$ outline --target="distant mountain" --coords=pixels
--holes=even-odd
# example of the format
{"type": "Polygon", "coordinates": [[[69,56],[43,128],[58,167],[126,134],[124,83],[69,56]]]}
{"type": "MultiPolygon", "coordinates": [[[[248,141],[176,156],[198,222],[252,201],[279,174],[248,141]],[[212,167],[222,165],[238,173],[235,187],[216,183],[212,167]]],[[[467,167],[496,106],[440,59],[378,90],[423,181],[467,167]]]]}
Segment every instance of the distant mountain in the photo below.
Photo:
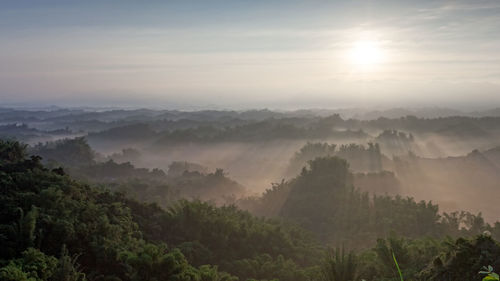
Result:
{"type": "Polygon", "coordinates": [[[446,108],[421,108],[417,109],[397,108],[392,109],[371,111],[354,116],[354,118],[364,120],[370,120],[377,119],[381,117],[393,119],[408,116],[415,116],[421,118],[434,118],[456,116],[467,116],[468,114],[458,110],[446,108]]]}
{"type": "Polygon", "coordinates": [[[495,109],[491,109],[483,111],[479,111],[471,113],[471,116],[476,117],[499,117],[500,115],[500,108],[493,108],[495,109]]]}

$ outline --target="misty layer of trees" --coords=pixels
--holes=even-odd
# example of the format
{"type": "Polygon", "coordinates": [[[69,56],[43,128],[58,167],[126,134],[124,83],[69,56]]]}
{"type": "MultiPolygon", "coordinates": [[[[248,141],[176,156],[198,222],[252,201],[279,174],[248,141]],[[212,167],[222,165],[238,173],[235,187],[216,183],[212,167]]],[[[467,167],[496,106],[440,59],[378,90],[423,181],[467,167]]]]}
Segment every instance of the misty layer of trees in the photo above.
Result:
{"type": "Polygon", "coordinates": [[[354,143],[337,146],[336,144],[322,143],[316,143],[308,142],[294,155],[289,164],[288,173],[294,175],[298,173],[307,163],[309,161],[319,157],[336,156],[347,160],[350,164],[353,170],[361,172],[378,172],[382,170],[382,154],[378,144],[369,142],[366,146],[364,145],[354,143]]]}
{"type": "MultiPolygon", "coordinates": [[[[376,191],[378,186],[383,187],[385,192],[391,189],[397,190],[400,184],[393,173],[387,171],[372,173],[350,173],[348,162],[335,157],[339,156],[349,160],[363,162],[370,166],[374,163],[380,163],[383,157],[377,144],[359,145],[342,145],[338,150],[336,145],[324,143],[308,143],[297,152],[292,159],[291,163],[309,162],[310,167],[304,166],[300,175],[289,181],[274,185],[261,196],[237,199],[244,194],[244,188],[236,182],[227,178],[223,170],[218,169],[212,173],[202,172],[205,168],[196,164],[184,162],[173,162],[167,174],[158,169],[149,170],[135,167],[127,162],[119,164],[111,160],[102,162],[96,161],[96,153],[90,148],[83,137],[36,145],[30,151],[43,157],[51,168],[56,168],[62,165],[66,171],[74,177],[92,183],[105,185],[109,189],[121,192],[143,201],[156,202],[165,207],[182,198],[197,198],[218,203],[235,202],[239,206],[257,215],[272,217],[279,216],[290,219],[315,233],[320,233],[319,240],[327,243],[355,245],[363,247],[368,246],[378,237],[383,237],[392,232],[409,237],[419,237],[423,235],[438,237],[449,235],[456,237],[461,235],[478,234],[485,230],[492,230],[491,226],[485,224],[481,214],[476,215],[466,212],[456,212],[440,214],[436,205],[429,202],[416,202],[412,199],[398,196],[392,197],[376,191]]],[[[408,169],[408,165],[399,164],[399,171],[404,168],[408,169]]]]}
{"type": "Polygon", "coordinates": [[[440,213],[437,205],[423,201],[417,202],[411,198],[404,198],[400,196],[378,195],[371,195],[367,192],[361,192],[353,186],[354,175],[349,171],[347,161],[336,157],[324,157],[315,159],[309,162],[309,167],[304,168],[300,175],[289,181],[276,184],[264,193],[262,197],[244,198],[238,203],[241,207],[259,215],[274,217],[281,217],[294,222],[311,231],[323,243],[335,245],[344,245],[351,249],[372,246],[378,237],[385,237],[392,234],[413,238],[424,237],[430,237],[441,238],[447,236],[455,237],[476,235],[489,230],[496,238],[500,238],[500,224],[491,225],[486,223],[480,214],[475,215],[467,212],[440,213]]]}
{"type": "Polygon", "coordinates": [[[415,142],[414,136],[410,133],[406,133],[395,130],[384,130],[375,138],[375,142],[382,144],[382,151],[389,151],[396,155],[403,155],[408,153],[408,151],[415,151],[419,149],[415,142]]]}
{"type": "Polygon", "coordinates": [[[1,280],[236,280],[228,274],[219,272],[216,267],[204,266],[198,268],[191,266],[178,249],[169,249],[165,244],[146,241],[123,197],[76,182],[58,170],[49,170],[40,163],[40,158],[36,156],[27,157],[25,147],[17,143],[0,142],[1,208],[1,264],[0,274],[1,280]]]}
{"type": "Polygon", "coordinates": [[[347,160],[350,169],[354,171],[353,178],[354,185],[361,190],[376,194],[398,194],[402,188],[399,180],[393,172],[384,170],[383,163],[390,161],[386,156],[382,154],[379,144],[370,142],[365,145],[356,144],[340,145],[332,144],[321,142],[308,142],[296,152],[290,160],[286,174],[292,177],[299,173],[306,166],[308,162],[319,157],[326,157],[335,156],[347,160]]]}
{"type": "Polygon", "coordinates": [[[159,149],[181,143],[206,143],[229,142],[255,142],[287,139],[291,140],[309,138],[313,139],[333,137],[363,139],[369,136],[361,130],[333,130],[332,128],[325,130],[328,123],[324,124],[321,123],[303,126],[298,126],[295,119],[286,120],[284,119],[268,119],[264,121],[241,124],[236,124],[232,126],[221,127],[216,124],[201,124],[195,127],[167,130],[157,132],[153,130],[150,124],[136,124],[126,125],[122,127],[116,127],[99,132],[93,132],[88,135],[89,140],[93,142],[109,141],[116,142],[136,142],[141,141],[147,143],[156,140],[151,144],[154,148],[159,149]]]}
{"type": "Polygon", "coordinates": [[[41,141],[53,140],[64,137],[86,136],[93,145],[109,146],[113,143],[133,143],[160,148],[175,144],[191,142],[202,143],[232,141],[248,142],[291,139],[313,140],[337,138],[363,140],[371,140],[380,144],[383,149],[394,149],[394,154],[405,153],[407,148],[415,149],[415,137],[439,136],[458,141],[468,141],[475,140],[486,141],[499,135],[498,123],[500,116],[498,109],[482,113],[468,114],[457,112],[452,114],[426,113],[411,115],[412,111],[403,111],[399,114],[364,114],[373,117],[366,119],[360,115],[343,110],[304,110],[285,112],[276,112],[267,110],[235,111],[213,111],[207,110],[195,111],[157,110],[142,109],[132,110],[118,110],[66,109],[54,108],[35,110],[0,108],[0,136],[19,139],[32,144],[41,141]]]}
{"type": "MultiPolygon", "coordinates": [[[[118,163],[113,160],[100,156],[90,148],[85,138],[81,138],[65,139],[54,142],[40,143],[30,148],[31,153],[41,156],[49,167],[54,168],[63,167],[66,172],[76,179],[95,184],[105,184],[109,189],[121,192],[146,201],[156,202],[165,206],[181,198],[196,198],[219,202],[226,200],[219,195],[225,194],[228,200],[242,195],[245,191],[243,186],[227,177],[222,168],[211,172],[199,165],[185,162],[173,162],[167,173],[159,169],[137,168],[129,162],[118,163]]],[[[118,156],[136,155],[136,151],[124,150],[118,156]]],[[[116,153],[110,157],[117,157],[116,153]]]]}
{"type": "MultiPolygon", "coordinates": [[[[359,191],[352,184],[355,176],[349,170],[347,160],[332,156],[315,158],[292,180],[274,184],[263,196],[238,200],[238,206],[250,206],[258,217],[233,205],[220,206],[198,200],[174,200],[162,206],[156,204],[146,179],[155,177],[154,172],[147,170],[134,175],[136,182],[146,184],[135,193],[115,193],[112,181],[105,177],[87,177],[86,183],[72,178],[67,172],[90,169],[105,170],[108,162],[100,163],[94,160],[81,165],[72,158],[61,167],[56,164],[54,146],[65,146],[65,142],[37,146],[36,150],[53,161],[28,153],[26,146],[14,141],[0,141],[0,280],[7,280],[263,280],[398,280],[392,254],[396,256],[407,280],[481,280],[478,272],[483,265],[500,266],[500,246],[494,239],[500,238],[500,223],[489,225],[480,216],[464,212],[439,214],[438,206],[429,202],[416,202],[411,198],[371,195],[359,191]],[[353,279],[339,279],[339,269],[343,276],[353,279]]],[[[76,157],[82,152],[82,161],[94,153],[86,148],[84,139],[77,139],[68,153],[76,157]]],[[[200,180],[210,183],[210,177],[225,177],[220,169],[200,180]]],[[[137,169],[128,163],[122,172],[133,173],[137,169]]],[[[109,172],[123,164],[114,164],[109,172]]],[[[168,178],[166,173],[156,176],[168,178]]]]}
{"type": "Polygon", "coordinates": [[[44,110],[0,109],[0,138],[27,141],[30,147],[14,141],[0,141],[0,280],[298,280],[374,280],[399,280],[393,254],[397,259],[406,280],[482,280],[477,273],[486,264],[500,269],[500,224],[497,220],[500,173],[500,150],[496,141],[500,136],[499,117],[457,116],[439,118],[405,117],[346,118],[329,111],[274,112],[269,110],[240,112],[228,111],[105,110],[97,112],[64,109],[44,110]],[[234,176],[235,166],[250,179],[268,171],[275,182],[261,194],[254,194],[258,189],[234,176]],[[237,161],[210,161],[214,158],[226,159],[236,154],[237,161]],[[282,170],[269,164],[282,161],[282,170]],[[419,195],[419,200],[397,194],[419,195]],[[246,154],[233,153],[239,149],[248,149],[246,154]],[[213,147],[220,148],[212,153],[205,153],[213,147]],[[258,162],[252,155],[263,155],[258,162]],[[429,199],[443,199],[438,204],[429,199]]]}

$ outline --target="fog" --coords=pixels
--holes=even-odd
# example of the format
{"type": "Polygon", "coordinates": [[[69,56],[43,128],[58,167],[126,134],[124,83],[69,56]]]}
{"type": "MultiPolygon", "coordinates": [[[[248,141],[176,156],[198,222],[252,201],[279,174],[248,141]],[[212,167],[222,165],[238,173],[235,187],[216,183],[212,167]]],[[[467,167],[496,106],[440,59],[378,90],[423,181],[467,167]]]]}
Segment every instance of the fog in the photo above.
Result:
{"type": "MultiPolygon", "coordinates": [[[[465,117],[448,117],[448,119],[395,119],[358,121],[348,120],[332,122],[332,135],[363,129],[356,137],[324,135],[320,137],[285,136],[264,136],[258,129],[263,123],[247,120],[245,126],[257,126],[253,130],[249,129],[236,140],[217,139],[217,128],[192,127],[185,130],[214,131],[194,140],[187,134],[180,137],[172,133],[161,143],[161,133],[144,137],[112,131],[122,137],[114,138],[112,134],[92,134],[88,136],[90,146],[100,155],[101,161],[112,159],[119,163],[129,162],[138,168],[161,169],[166,172],[174,162],[185,162],[203,173],[211,173],[223,168],[224,175],[242,185],[245,191],[232,200],[249,196],[259,196],[275,183],[291,180],[301,173],[302,167],[307,167],[307,161],[316,157],[333,156],[344,158],[350,163],[354,187],[371,194],[411,196],[416,199],[436,202],[443,213],[461,210],[482,214],[487,221],[494,222],[500,209],[495,201],[500,195],[498,187],[500,166],[500,160],[494,148],[499,146],[498,138],[500,129],[493,117],[480,119],[465,117]],[[315,143],[336,146],[329,151],[322,149],[301,152],[302,148],[315,143]],[[365,150],[372,144],[377,144],[376,152],[365,150]],[[365,147],[360,150],[356,147],[348,147],[355,145],[365,147]],[[411,124],[420,121],[421,125],[411,124]]],[[[318,117],[313,115],[302,119],[283,119],[271,121],[313,128],[332,117],[318,117]]],[[[211,200],[219,200],[232,194],[211,193],[211,200]]],[[[209,121],[216,127],[219,121],[209,121]]],[[[228,134],[229,129],[225,128],[221,132],[228,134]]]]}
{"type": "MultiPolygon", "coordinates": [[[[348,161],[353,187],[371,195],[407,196],[420,200],[431,201],[438,204],[440,212],[466,211],[476,214],[480,213],[487,222],[496,222],[500,209],[496,201],[500,194],[500,157],[498,152],[500,132],[497,110],[469,111],[433,108],[409,109],[400,108],[383,111],[355,109],[285,111],[256,110],[252,111],[179,111],[140,109],[136,110],[52,109],[5,109],[0,113],[2,137],[18,139],[32,146],[34,153],[39,154],[51,165],[63,164],[75,176],[92,182],[118,184],[117,188],[148,198],[150,191],[127,187],[130,181],[152,181],[150,189],[161,189],[163,185],[169,186],[168,196],[149,198],[165,206],[180,198],[198,198],[224,204],[236,204],[251,211],[256,207],[246,202],[252,198],[259,198],[278,184],[293,182],[310,162],[318,157],[339,157],[348,161]],[[66,140],[79,139],[76,144],[65,144],[66,140]],[[88,156],[81,151],[88,145],[88,156]],[[413,113],[421,117],[412,116],[405,113],[413,113]]],[[[274,205],[275,212],[282,207],[274,205]]]]}
{"type": "MultiPolygon", "coordinates": [[[[128,223],[130,228],[130,241],[138,241],[137,229],[148,229],[149,233],[144,239],[171,239],[169,245],[176,245],[177,254],[194,263],[205,264],[208,257],[214,265],[225,259],[226,253],[214,259],[204,254],[226,247],[230,251],[242,247],[254,249],[263,243],[285,243],[285,247],[305,249],[298,259],[316,268],[323,248],[341,245],[346,249],[381,259],[378,250],[388,241],[405,245],[405,252],[416,244],[434,249],[419,248],[417,255],[431,255],[424,263],[435,264],[435,246],[446,248],[481,239],[498,239],[500,235],[500,214],[500,115],[498,109],[464,111],[450,108],[400,108],[377,110],[359,108],[282,110],[196,110],[72,108],[0,108],[0,177],[6,185],[4,198],[14,195],[7,207],[42,196],[32,202],[30,212],[17,208],[9,225],[37,226],[37,213],[60,204],[59,211],[41,215],[43,224],[54,218],[60,225],[61,214],[80,214],[87,221],[77,226],[93,225],[98,236],[119,237],[114,229],[128,223]],[[256,240],[252,242],[232,241],[238,237],[256,240]],[[96,218],[105,225],[95,227],[96,218]],[[95,213],[97,206],[102,206],[100,213],[95,213]]],[[[246,277],[246,270],[238,271],[243,262],[223,262],[224,269],[246,277]]],[[[273,258],[267,254],[254,259],[269,263],[273,258]]],[[[282,279],[292,281],[303,281],[301,274],[297,279],[282,279]]],[[[78,241],[94,235],[85,233],[78,241]]],[[[394,272],[389,270],[386,275],[390,278],[394,272]]],[[[246,260],[254,255],[245,253],[246,260]]],[[[277,264],[285,260],[278,256],[277,264]]],[[[119,245],[127,248],[128,241],[119,245]]],[[[295,263],[289,258],[285,264],[295,263]]],[[[276,276],[274,270],[267,276],[276,276]]],[[[151,242],[148,249],[157,245],[151,242]]],[[[313,281],[326,279],[304,279],[313,281]]]]}

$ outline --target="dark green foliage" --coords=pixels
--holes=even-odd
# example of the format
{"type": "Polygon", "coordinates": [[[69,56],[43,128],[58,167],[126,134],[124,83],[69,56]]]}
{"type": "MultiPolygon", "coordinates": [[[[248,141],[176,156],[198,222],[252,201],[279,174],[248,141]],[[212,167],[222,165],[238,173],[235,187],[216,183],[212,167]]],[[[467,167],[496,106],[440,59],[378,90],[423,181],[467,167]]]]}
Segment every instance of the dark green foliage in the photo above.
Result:
{"type": "Polygon", "coordinates": [[[300,172],[300,171],[308,161],[312,160],[319,157],[334,156],[336,152],[336,144],[332,144],[324,143],[316,142],[318,143],[307,142],[304,146],[300,148],[300,150],[296,152],[290,161],[287,174],[293,176],[300,172]]]}
{"type": "Polygon", "coordinates": [[[199,270],[189,265],[182,254],[175,250],[168,250],[165,246],[147,242],[142,237],[142,233],[121,196],[80,184],[65,176],[43,168],[38,157],[25,158],[21,144],[12,143],[4,147],[2,142],[1,149],[5,158],[0,164],[0,223],[2,231],[1,236],[0,263],[2,276],[11,280],[66,280],[74,281],[87,279],[92,280],[183,280],[198,280],[202,277],[199,270]]]}
{"type": "Polygon", "coordinates": [[[359,279],[370,280],[389,280],[400,281],[399,267],[406,280],[419,280],[420,274],[440,253],[446,249],[445,242],[429,238],[423,238],[414,240],[393,236],[386,239],[378,239],[377,243],[374,247],[359,254],[358,259],[359,263],[358,270],[359,279]],[[398,266],[395,264],[394,257],[396,257],[398,266]]]}
{"type": "Polygon", "coordinates": [[[335,215],[341,215],[342,210],[335,204],[343,197],[349,196],[350,191],[347,186],[347,182],[349,177],[347,161],[334,157],[332,158],[317,158],[313,161],[309,161],[310,168],[304,168],[301,174],[290,183],[291,187],[290,191],[281,211],[280,215],[296,222],[320,236],[321,240],[325,241],[331,238],[331,227],[335,227],[335,215]]]}
{"type": "Polygon", "coordinates": [[[483,281],[499,281],[500,279],[500,275],[494,272],[493,270],[494,270],[492,266],[490,265],[486,266],[483,266],[482,270],[478,273],[486,275],[482,280],[483,281]]]}
{"type": "Polygon", "coordinates": [[[7,265],[0,269],[0,280],[12,280],[55,281],[85,281],[86,279],[85,274],[81,272],[75,258],[69,257],[66,249],[64,246],[59,259],[45,254],[39,250],[34,248],[28,248],[24,251],[22,253],[20,258],[10,260],[7,265]]]}
{"type": "Polygon", "coordinates": [[[171,203],[182,198],[195,199],[199,199],[221,203],[225,203],[226,199],[239,196],[245,192],[244,187],[227,177],[224,173],[222,169],[218,169],[214,172],[205,174],[195,171],[191,172],[185,171],[179,176],[171,177],[166,175],[162,170],[156,169],[150,170],[142,168],[136,168],[128,162],[119,164],[112,161],[100,163],[73,172],[77,177],[94,183],[105,184],[109,189],[123,193],[131,197],[142,201],[151,202],[155,202],[164,207],[171,205],[171,203]]]}
{"type": "Polygon", "coordinates": [[[307,233],[296,227],[273,220],[254,217],[247,212],[239,210],[233,206],[216,207],[211,204],[198,201],[182,201],[169,208],[168,214],[154,205],[135,204],[130,205],[146,238],[153,241],[159,241],[178,246],[194,265],[211,264],[217,264],[220,269],[240,277],[243,281],[247,278],[270,279],[277,277],[281,280],[306,280],[305,271],[315,271],[311,266],[317,262],[321,252],[319,246],[313,242],[307,233]]]}
{"type": "Polygon", "coordinates": [[[200,199],[208,201],[213,201],[219,203],[224,203],[225,199],[231,197],[239,197],[244,194],[245,190],[244,187],[235,181],[228,178],[222,169],[216,169],[214,172],[205,174],[197,171],[184,171],[180,176],[169,178],[169,183],[183,198],[196,199],[200,199]]]}
{"type": "MultiPolygon", "coordinates": [[[[464,276],[472,280],[480,278],[477,272],[484,265],[500,266],[500,247],[492,238],[483,235],[471,240],[461,238],[452,243],[426,238],[415,240],[392,237],[378,240],[374,248],[355,254],[337,250],[321,265],[322,248],[301,227],[276,219],[258,218],[233,206],[217,207],[211,203],[183,200],[165,210],[155,204],[143,203],[122,195],[74,181],[62,170],[45,168],[36,156],[28,157],[20,143],[1,141],[0,149],[0,280],[27,281],[142,280],[211,281],[262,280],[301,281],[308,280],[394,280],[398,277],[392,254],[396,256],[406,280],[455,280],[464,276]]],[[[465,213],[453,213],[440,216],[436,205],[407,198],[383,196],[371,197],[352,188],[352,175],[345,160],[334,157],[317,158],[293,180],[274,185],[258,203],[265,212],[276,213],[307,228],[327,243],[344,244],[350,249],[366,249],[378,237],[389,237],[391,232],[408,237],[441,237],[445,234],[458,235],[477,233],[488,230],[494,235],[500,233],[500,224],[487,225],[481,217],[465,213]],[[281,206],[280,210],[265,207],[274,202],[281,206]]],[[[147,191],[142,199],[150,201],[163,191],[141,187],[142,181],[137,178],[137,196],[142,188],[147,191]]],[[[205,176],[213,180],[225,180],[223,170],[205,176]]],[[[143,177],[153,176],[149,170],[143,177]]],[[[166,176],[158,173],[159,179],[166,176]]]]}
{"type": "Polygon", "coordinates": [[[32,248],[28,248],[24,251],[23,251],[20,258],[12,260],[4,267],[0,269],[0,274],[1,280],[27,280],[31,279],[36,280],[50,280],[58,266],[58,262],[56,258],[51,256],[48,256],[36,249],[32,248]]]}
{"type": "Polygon", "coordinates": [[[69,166],[69,172],[75,177],[97,183],[117,183],[126,182],[132,179],[139,179],[147,181],[161,181],[166,179],[166,175],[162,170],[156,169],[151,170],[143,168],[137,168],[129,162],[121,163],[117,163],[112,160],[107,161],[83,167],[76,167],[69,166]]]}
{"type": "Polygon", "coordinates": [[[308,162],[317,158],[337,156],[348,161],[352,170],[360,172],[376,172],[382,170],[382,155],[378,144],[370,143],[366,146],[353,143],[350,144],[337,146],[336,144],[320,143],[313,143],[309,142],[296,153],[290,161],[287,174],[290,175],[296,175],[308,162]]]}
{"type": "Polygon", "coordinates": [[[15,141],[7,140],[0,139],[0,164],[4,164],[13,163],[23,160],[26,156],[26,149],[27,145],[21,144],[15,141]]]}
{"type": "Polygon", "coordinates": [[[66,167],[77,167],[90,165],[94,163],[94,153],[83,136],[72,139],[65,139],[54,142],[50,142],[43,144],[40,143],[32,148],[30,152],[32,154],[41,156],[46,162],[52,162],[52,165],[62,165],[66,167]]]}
{"type": "MultiPolygon", "coordinates": [[[[371,196],[356,189],[352,185],[352,175],[349,171],[347,161],[336,157],[323,157],[309,162],[309,167],[304,168],[300,175],[286,184],[289,191],[280,213],[281,216],[297,223],[316,234],[322,242],[338,245],[345,245],[350,248],[364,248],[372,245],[378,237],[386,237],[393,232],[406,237],[414,238],[426,236],[435,237],[443,237],[447,235],[473,235],[492,227],[484,223],[480,215],[474,215],[464,212],[462,217],[455,218],[456,214],[445,214],[441,216],[437,205],[423,201],[417,202],[411,198],[404,198],[400,196],[375,195],[371,196]]],[[[267,194],[259,202],[265,202],[267,194]]]]}
{"type": "Polygon", "coordinates": [[[168,174],[169,177],[177,177],[181,176],[185,172],[198,172],[201,174],[207,174],[208,172],[208,168],[196,163],[193,163],[185,161],[174,161],[169,165],[168,174]]]}
{"type": "Polygon", "coordinates": [[[266,190],[260,197],[255,196],[249,197],[240,198],[237,202],[238,207],[249,211],[257,216],[276,217],[278,216],[282,208],[288,197],[291,185],[283,180],[279,183],[272,183],[271,188],[266,190]]]}
{"type": "Polygon", "coordinates": [[[133,141],[135,140],[153,138],[156,134],[156,132],[150,128],[148,124],[137,123],[123,126],[119,126],[105,130],[100,132],[90,133],[89,136],[90,139],[95,140],[104,139],[118,141],[118,142],[123,141],[133,141]]]}
{"type": "Polygon", "coordinates": [[[35,237],[35,233],[36,223],[38,216],[38,210],[36,207],[32,206],[31,210],[24,216],[24,212],[20,207],[19,210],[20,216],[15,228],[15,235],[17,239],[19,248],[25,248],[34,246],[35,237]]]}
{"type": "Polygon", "coordinates": [[[401,192],[401,183],[398,179],[393,172],[385,171],[380,172],[364,173],[357,173],[353,174],[353,185],[358,188],[362,191],[368,192],[371,194],[377,194],[381,195],[390,194],[397,194],[401,192]]]}
{"type": "MultiPolygon", "coordinates": [[[[50,280],[158,280],[200,280],[215,281],[236,280],[235,276],[217,271],[217,267],[243,278],[294,280],[309,280],[317,271],[314,265],[321,250],[303,230],[281,222],[257,218],[232,206],[218,208],[208,203],[183,201],[171,207],[168,212],[154,205],[146,205],[131,199],[73,181],[66,175],[43,167],[38,158],[27,159],[21,152],[18,157],[12,157],[0,165],[1,194],[0,199],[1,227],[6,230],[0,237],[2,241],[1,258],[2,274],[18,278],[12,280],[29,280],[35,275],[20,254],[27,249],[31,249],[53,263],[46,265],[40,261],[37,266],[46,267],[43,271],[50,280]],[[184,251],[195,267],[190,264],[181,251],[184,251]],[[179,249],[167,248],[166,243],[179,249]]],[[[217,179],[225,179],[223,171],[219,170],[207,176],[217,179]]],[[[13,144],[12,149],[22,151],[20,144],[13,144]]],[[[6,155],[13,155],[8,150],[6,155]]]]}
{"type": "MultiPolygon", "coordinates": [[[[180,198],[193,198],[216,201],[223,204],[227,199],[237,197],[244,193],[244,187],[228,177],[221,168],[211,173],[186,170],[179,171],[178,163],[173,164],[173,173],[168,175],[162,170],[156,169],[137,168],[129,162],[117,163],[113,160],[108,160],[104,162],[98,162],[95,158],[96,153],[91,149],[84,138],[76,138],[36,145],[32,150],[37,153],[41,153],[48,161],[50,166],[57,167],[53,171],[60,174],[67,173],[76,179],[95,184],[104,184],[108,189],[126,194],[141,201],[156,202],[165,207],[180,198]],[[222,194],[228,198],[223,198],[222,194]]],[[[123,154],[134,155],[134,151],[123,150],[123,154]]],[[[187,166],[183,168],[192,168],[193,165],[187,166]]]]}
{"type": "Polygon", "coordinates": [[[399,279],[398,267],[402,269],[403,275],[408,279],[413,279],[421,271],[426,268],[430,261],[434,258],[444,249],[444,245],[436,240],[430,239],[410,240],[392,236],[386,239],[379,239],[373,250],[376,254],[378,258],[377,269],[378,275],[388,278],[394,277],[399,279]],[[395,266],[394,255],[397,259],[398,266],[395,266]]]}
{"type": "Polygon", "coordinates": [[[242,141],[249,142],[309,138],[313,139],[330,137],[353,138],[364,138],[367,136],[362,130],[334,130],[334,127],[344,122],[337,114],[317,120],[302,120],[294,118],[283,118],[277,119],[271,118],[260,121],[255,120],[241,124],[236,123],[232,126],[220,126],[220,122],[213,122],[202,124],[197,124],[188,128],[177,129],[161,133],[155,146],[160,147],[180,143],[204,143],[234,141],[242,141]]]}
{"type": "Polygon", "coordinates": [[[356,255],[352,251],[346,254],[344,249],[340,250],[338,247],[335,251],[330,250],[322,265],[322,280],[327,281],[352,281],[357,280],[357,271],[358,263],[356,255]]]}
{"type": "Polygon", "coordinates": [[[448,243],[446,251],[438,257],[435,260],[429,269],[422,273],[422,277],[432,281],[473,280],[481,281],[482,277],[478,273],[484,265],[490,265],[494,268],[500,268],[500,245],[488,235],[481,235],[474,239],[469,239],[459,238],[453,243],[448,243]]]}
{"type": "Polygon", "coordinates": [[[376,142],[375,144],[370,142],[367,146],[355,144],[341,145],[338,152],[336,156],[347,160],[351,166],[354,171],[369,172],[374,172],[382,170],[382,156],[380,148],[376,142]]]}

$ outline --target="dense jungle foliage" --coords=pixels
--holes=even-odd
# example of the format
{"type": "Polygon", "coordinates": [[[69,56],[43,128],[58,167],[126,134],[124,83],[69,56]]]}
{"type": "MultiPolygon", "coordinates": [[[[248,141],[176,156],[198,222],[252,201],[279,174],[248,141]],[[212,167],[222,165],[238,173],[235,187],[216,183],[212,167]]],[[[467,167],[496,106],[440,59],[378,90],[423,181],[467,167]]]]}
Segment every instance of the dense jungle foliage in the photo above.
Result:
{"type": "Polygon", "coordinates": [[[0,141],[0,280],[271,280],[399,280],[391,255],[396,255],[406,280],[456,280],[460,278],[479,280],[483,277],[476,273],[485,265],[500,267],[500,247],[494,238],[498,239],[500,224],[488,225],[479,216],[466,213],[439,214],[437,206],[429,202],[416,202],[409,198],[368,195],[357,190],[351,185],[352,175],[345,160],[334,157],[315,158],[295,179],[275,185],[258,199],[247,199],[246,203],[275,213],[257,217],[232,205],[219,206],[198,200],[179,200],[165,206],[139,200],[132,194],[115,193],[106,188],[107,183],[83,183],[69,176],[64,168],[44,165],[40,156],[28,154],[26,146],[14,141],[0,141]],[[269,202],[282,203],[276,210],[270,210],[269,202]]]}

